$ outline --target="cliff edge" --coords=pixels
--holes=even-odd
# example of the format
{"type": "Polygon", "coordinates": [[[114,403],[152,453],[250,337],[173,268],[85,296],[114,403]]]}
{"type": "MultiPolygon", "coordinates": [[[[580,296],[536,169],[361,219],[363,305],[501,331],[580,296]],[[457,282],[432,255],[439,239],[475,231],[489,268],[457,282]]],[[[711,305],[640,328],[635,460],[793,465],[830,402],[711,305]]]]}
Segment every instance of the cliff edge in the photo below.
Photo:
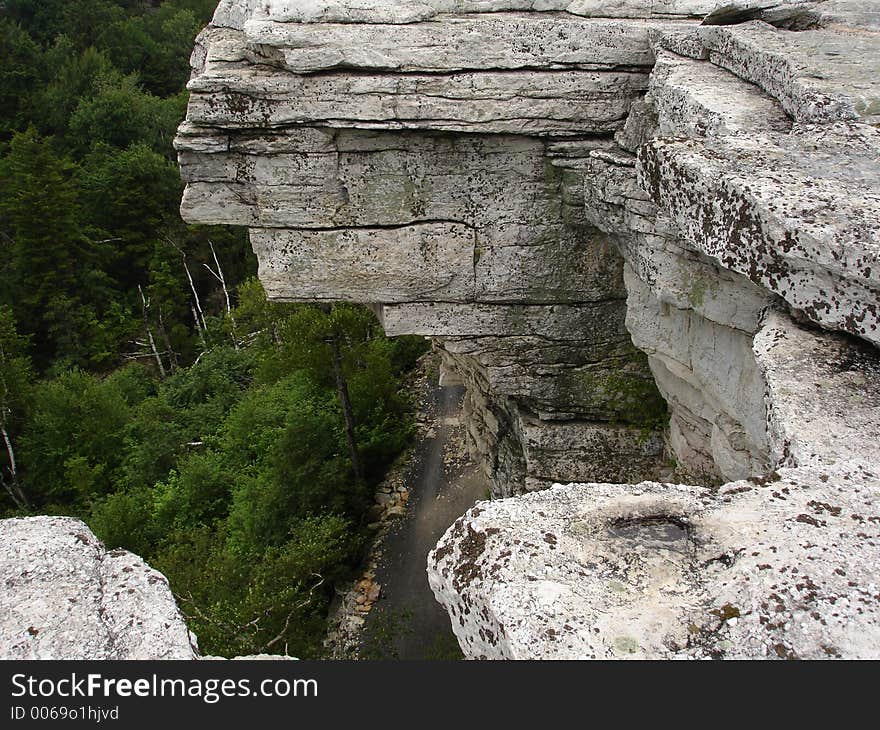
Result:
{"type": "Polygon", "coordinates": [[[186,188],[181,213],[191,222],[247,225],[269,297],[286,301],[350,300],[373,305],[389,334],[429,335],[443,356],[445,377],[465,383],[470,443],[502,499],[476,506],[449,531],[429,558],[429,578],[468,657],[719,656],[753,657],[876,656],[878,652],[878,370],[880,266],[880,27],[876,3],[862,0],[717,2],[710,0],[546,2],[424,0],[409,2],[224,0],[194,50],[188,114],[176,141],[186,188]]]}

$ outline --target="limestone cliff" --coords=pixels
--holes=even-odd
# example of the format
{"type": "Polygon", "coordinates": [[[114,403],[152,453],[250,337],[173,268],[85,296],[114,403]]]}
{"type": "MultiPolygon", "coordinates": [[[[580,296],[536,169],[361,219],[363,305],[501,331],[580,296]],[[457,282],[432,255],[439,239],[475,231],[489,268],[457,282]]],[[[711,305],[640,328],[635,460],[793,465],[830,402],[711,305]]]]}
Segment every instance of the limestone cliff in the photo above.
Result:
{"type": "Polygon", "coordinates": [[[350,300],[374,305],[389,333],[430,335],[442,352],[447,376],[465,382],[471,442],[501,497],[567,482],[589,483],[478,506],[455,525],[431,556],[430,580],[469,656],[738,655],[876,655],[877,480],[877,347],[880,343],[880,20],[872,0],[798,2],[686,0],[491,1],[225,0],[194,50],[190,105],[177,142],[186,189],[181,212],[192,222],[248,225],[267,293],[278,300],[350,300]],[[649,481],[636,487],[608,485],[674,477],[705,485],[684,487],[649,481]]]}

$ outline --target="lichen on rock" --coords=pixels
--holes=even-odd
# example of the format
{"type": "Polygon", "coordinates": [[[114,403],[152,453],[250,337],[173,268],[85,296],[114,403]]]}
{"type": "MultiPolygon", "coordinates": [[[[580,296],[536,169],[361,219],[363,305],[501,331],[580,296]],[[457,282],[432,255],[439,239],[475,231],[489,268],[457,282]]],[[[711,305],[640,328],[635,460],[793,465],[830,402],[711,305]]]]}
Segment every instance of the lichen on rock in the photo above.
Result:
{"type": "Polygon", "coordinates": [[[470,657],[877,657],[877,387],[880,302],[880,159],[877,19],[863,2],[668,0],[648,4],[616,0],[367,3],[224,0],[194,51],[189,114],[176,139],[186,189],[181,212],[191,222],[248,225],[269,296],[283,301],[348,300],[373,305],[389,333],[430,336],[441,353],[445,377],[464,383],[468,438],[502,500],[475,507],[452,528],[429,559],[429,579],[470,657]]]}
{"type": "Polygon", "coordinates": [[[196,637],[189,632],[165,577],[151,568],[139,557],[123,550],[108,551],[83,522],[58,516],[0,520],[0,575],[4,588],[0,597],[0,656],[4,659],[101,659],[108,660],[193,659],[198,657],[196,637]]]}

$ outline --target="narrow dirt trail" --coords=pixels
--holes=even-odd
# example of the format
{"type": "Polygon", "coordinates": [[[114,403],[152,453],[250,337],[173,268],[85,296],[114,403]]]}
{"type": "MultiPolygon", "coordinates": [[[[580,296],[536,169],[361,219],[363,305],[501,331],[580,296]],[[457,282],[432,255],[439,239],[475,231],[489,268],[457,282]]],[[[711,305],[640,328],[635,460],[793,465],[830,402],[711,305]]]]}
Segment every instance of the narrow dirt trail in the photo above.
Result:
{"type": "Polygon", "coordinates": [[[436,658],[454,658],[459,655],[447,613],[436,603],[427,581],[426,568],[427,555],[448,527],[478,500],[486,498],[488,484],[484,475],[468,458],[464,448],[464,427],[460,419],[463,388],[433,386],[425,401],[434,424],[415,446],[414,458],[404,480],[411,492],[406,514],[386,537],[375,580],[382,586],[382,595],[367,618],[364,629],[361,655],[367,658],[429,659],[436,658]]]}

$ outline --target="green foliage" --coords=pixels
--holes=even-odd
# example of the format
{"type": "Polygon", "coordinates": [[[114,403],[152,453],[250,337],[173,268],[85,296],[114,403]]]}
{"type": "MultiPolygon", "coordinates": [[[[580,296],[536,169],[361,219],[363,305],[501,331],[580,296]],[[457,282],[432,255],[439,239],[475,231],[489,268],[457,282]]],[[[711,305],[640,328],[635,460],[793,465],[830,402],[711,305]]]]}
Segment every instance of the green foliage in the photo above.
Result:
{"type": "Polygon", "coordinates": [[[263,466],[271,451],[303,405],[314,402],[318,395],[313,385],[301,371],[270,385],[252,389],[231,411],[225,421],[220,438],[223,450],[229,455],[231,467],[237,470],[263,466]]]}
{"type": "Polygon", "coordinates": [[[412,434],[408,402],[399,394],[401,376],[426,348],[419,339],[387,340],[370,311],[350,304],[327,307],[270,304],[254,275],[257,266],[244,229],[187,226],[178,215],[181,185],[171,140],[185,112],[189,54],[196,34],[212,15],[217,0],[0,0],[0,394],[0,426],[12,446],[0,449],[0,508],[6,513],[45,512],[80,516],[110,546],[131,549],[165,572],[204,650],[225,655],[285,650],[303,657],[318,656],[333,586],[360,561],[373,488],[412,434]],[[333,358],[334,347],[339,351],[339,373],[350,395],[354,437],[348,440],[333,358]],[[359,455],[364,478],[355,478],[352,462],[359,455]]]}
{"type": "Polygon", "coordinates": [[[4,17],[0,19],[0,138],[6,137],[9,133],[18,128],[22,121],[23,102],[39,79],[39,61],[40,51],[38,46],[26,32],[8,18],[4,17]]]}
{"type": "Polygon", "coordinates": [[[117,67],[126,73],[138,73],[145,86],[153,93],[163,96],[175,93],[186,83],[189,75],[189,57],[195,37],[203,24],[190,9],[176,7],[180,3],[165,3],[153,12],[128,17],[104,26],[100,38],[100,44],[117,67]]]}
{"type": "Polygon", "coordinates": [[[91,98],[103,84],[121,83],[122,75],[112,65],[105,55],[92,47],[79,51],[68,36],[58,36],[53,46],[43,54],[43,75],[49,80],[33,92],[27,100],[31,121],[43,134],[63,136],[67,134],[70,117],[83,99],[91,98]]]}
{"type": "Polygon", "coordinates": [[[104,143],[122,150],[138,142],[144,142],[151,148],[171,156],[171,145],[175,130],[185,109],[184,105],[185,97],[176,95],[163,100],[142,90],[136,76],[99,80],[92,96],[81,97],[69,120],[69,144],[78,155],[87,152],[94,143],[104,143]]]}
{"type": "MultiPolygon", "coordinates": [[[[33,385],[20,439],[27,489],[46,507],[83,516],[108,546],[134,550],[166,573],[206,651],[227,654],[290,650],[301,656],[317,656],[333,585],[357,564],[367,533],[364,527],[373,487],[412,433],[407,405],[398,393],[394,343],[383,336],[370,312],[349,307],[338,315],[292,306],[273,306],[260,299],[262,290],[251,281],[244,288],[242,305],[232,313],[254,334],[248,347],[214,346],[196,362],[160,380],[144,365],[131,364],[103,377],[75,369],[33,385]],[[353,478],[335,382],[322,374],[331,369],[330,354],[320,339],[329,325],[345,344],[343,358],[356,419],[358,443],[369,469],[366,484],[353,478]],[[277,377],[262,381],[253,374],[266,370],[265,363],[293,359],[277,377]]],[[[22,349],[26,343],[11,330],[11,312],[0,310],[0,339],[22,349]]]]}
{"type": "Polygon", "coordinates": [[[175,537],[153,562],[157,568],[174,577],[172,583],[182,608],[190,617],[190,624],[199,637],[201,647],[228,656],[260,650],[289,653],[303,658],[320,655],[320,640],[333,584],[344,576],[346,569],[356,558],[360,546],[345,520],[334,516],[315,516],[300,521],[292,528],[286,542],[265,551],[260,561],[227,549],[221,535],[203,528],[192,530],[175,537]]]}
{"type": "Polygon", "coordinates": [[[5,254],[0,260],[0,303],[11,306],[21,331],[31,337],[33,362],[40,373],[59,372],[70,366],[107,371],[129,356],[149,357],[146,341],[152,333],[167,369],[195,360],[205,340],[190,313],[193,296],[180,253],[186,250],[197,291],[205,305],[205,318],[218,317],[215,337],[232,337],[217,296],[218,282],[202,265],[214,263],[207,242],[213,240],[230,288],[254,272],[254,260],[242,230],[185,226],[178,214],[181,186],[172,139],[185,113],[189,54],[197,31],[209,18],[215,3],[198,0],[146,3],[136,0],[4,0],[0,28],[0,238],[5,254]],[[149,311],[145,313],[138,286],[149,294],[149,311]]]}
{"type": "Polygon", "coordinates": [[[161,398],[178,414],[178,421],[185,429],[189,440],[199,441],[216,433],[229,411],[243,395],[252,381],[253,360],[248,350],[235,350],[230,347],[220,347],[206,353],[196,364],[171,376],[163,383],[161,398]]]}
{"type": "Polygon", "coordinates": [[[155,549],[156,542],[159,538],[152,519],[152,495],[148,489],[115,492],[95,501],[88,516],[87,521],[94,532],[110,547],[126,549],[140,555],[150,555],[155,549]]]}
{"type": "Polygon", "coordinates": [[[178,458],[184,451],[187,440],[185,427],[178,422],[178,412],[160,397],[147,398],[135,409],[123,432],[124,444],[120,476],[121,484],[130,489],[144,489],[164,479],[177,462],[178,458]]]}
{"type": "Polygon", "coordinates": [[[27,339],[18,334],[11,308],[0,305],[0,433],[3,439],[3,447],[0,451],[0,480],[12,505],[18,509],[27,508],[30,500],[26,492],[22,491],[14,445],[30,399],[32,370],[30,360],[26,355],[27,339]]]}
{"type": "Polygon", "coordinates": [[[154,517],[165,532],[199,526],[211,526],[226,516],[229,504],[230,478],[220,455],[210,450],[198,453],[189,454],[180,461],[177,469],[171,470],[166,480],[157,484],[154,489],[154,517]]]}
{"type": "Polygon", "coordinates": [[[24,333],[32,336],[40,346],[36,353],[41,363],[53,357],[66,356],[75,361],[83,359],[85,344],[94,336],[91,327],[94,312],[75,294],[84,284],[83,270],[90,262],[89,242],[82,234],[77,223],[77,194],[72,182],[72,165],[54,154],[49,144],[32,129],[13,137],[9,153],[0,163],[0,214],[8,239],[7,254],[0,262],[1,302],[11,306],[24,333]]]}
{"type": "Polygon", "coordinates": [[[28,404],[31,390],[32,367],[27,353],[28,345],[27,339],[18,333],[12,310],[7,306],[0,306],[0,428],[11,430],[20,422],[28,404]]]}
{"type": "Polygon", "coordinates": [[[27,468],[25,480],[31,494],[42,496],[46,500],[84,506],[92,498],[108,494],[114,490],[123,446],[123,430],[131,413],[118,380],[105,381],[80,370],[71,370],[52,380],[37,384],[32,391],[31,412],[21,435],[21,457],[27,468]]]}

